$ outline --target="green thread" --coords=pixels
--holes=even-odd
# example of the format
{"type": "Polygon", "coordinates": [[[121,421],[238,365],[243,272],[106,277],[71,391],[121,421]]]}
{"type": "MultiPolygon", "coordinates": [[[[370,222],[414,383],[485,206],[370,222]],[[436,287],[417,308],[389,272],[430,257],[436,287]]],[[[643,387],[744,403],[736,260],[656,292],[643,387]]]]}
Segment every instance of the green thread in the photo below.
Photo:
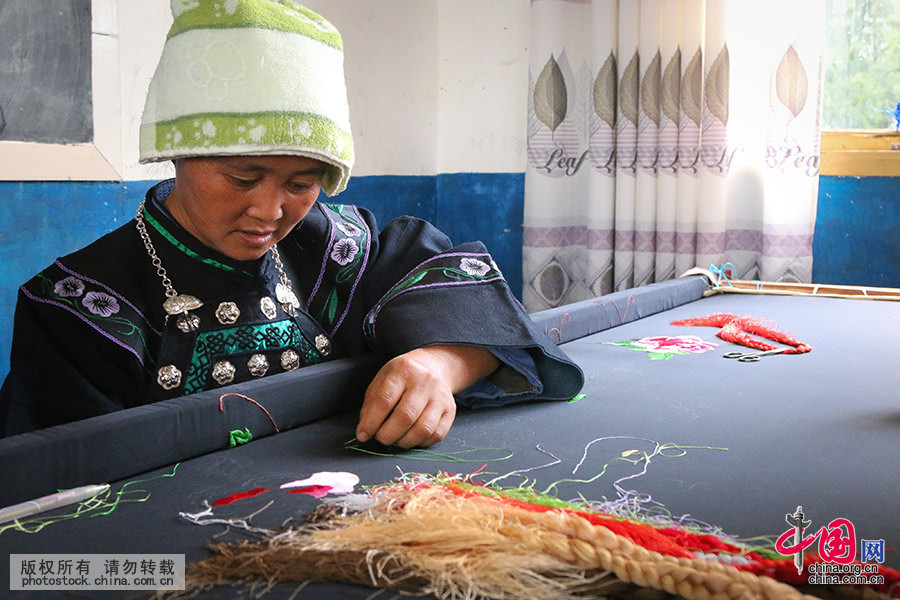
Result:
{"type": "Polygon", "coordinates": [[[579,401],[587,397],[587,395],[583,393],[580,393],[575,396],[568,401],[570,403],[574,403],[579,401]]]}
{"type": "Polygon", "coordinates": [[[728,448],[717,447],[681,445],[669,442],[663,444],[659,444],[655,450],[649,454],[645,452],[635,450],[623,452],[620,456],[615,458],[604,464],[600,472],[596,475],[588,479],[576,479],[568,478],[559,480],[549,485],[542,493],[547,495],[561,483],[592,483],[603,476],[609,467],[613,462],[622,461],[634,465],[638,464],[645,461],[649,463],[651,459],[657,456],[661,456],[667,458],[676,458],[686,455],[688,449],[697,449],[727,451],[728,448]],[[667,454],[666,450],[675,450],[676,454],[667,454]],[[640,457],[633,459],[629,457],[639,453],[640,457]]]}
{"type": "Polygon", "coordinates": [[[504,448],[494,447],[478,448],[447,452],[437,452],[422,448],[415,448],[408,450],[399,449],[395,452],[380,452],[363,448],[356,444],[351,444],[344,446],[348,449],[376,456],[402,458],[412,460],[442,462],[469,463],[480,463],[507,460],[513,457],[513,452],[504,448]],[[480,457],[470,458],[460,457],[467,454],[485,451],[499,451],[505,453],[504,456],[489,458],[480,457]]]}
{"type": "Polygon", "coordinates": [[[252,439],[252,435],[249,429],[245,428],[244,430],[231,430],[229,436],[229,447],[233,448],[251,441],[252,439]]]}
{"type": "Polygon", "coordinates": [[[87,515],[93,517],[110,515],[121,503],[146,502],[150,497],[150,492],[146,490],[126,490],[131,485],[174,476],[180,463],[176,463],[171,472],[154,477],[126,482],[115,494],[109,488],[93,497],[78,503],[73,513],[49,516],[40,516],[23,520],[17,520],[7,525],[0,526],[0,535],[7,531],[13,530],[25,533],[38,533],[46,527],[53,524],[87,515]],[[142,492],[142,496],[134,498],[126,497],[127,494],[135,494],[142,492]]]}

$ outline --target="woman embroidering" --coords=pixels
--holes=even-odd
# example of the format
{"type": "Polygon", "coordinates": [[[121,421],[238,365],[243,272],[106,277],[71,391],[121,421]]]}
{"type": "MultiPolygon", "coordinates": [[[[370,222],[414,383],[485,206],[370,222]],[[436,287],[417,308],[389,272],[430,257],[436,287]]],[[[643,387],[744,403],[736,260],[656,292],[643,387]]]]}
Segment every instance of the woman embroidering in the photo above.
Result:
{"type": "Polygon", "coordinates": [[[141,162],[174,160],[176,176],[149,189],[134,220],[83,249],[59,259],[20,288],[9,374],[0,394],[0,433],[10,435],[220,387],[376,349],[391,358],[372,380],[363,402],[356,437],[407,447],[432,444],[444,438],[454,419],[457,401],[470,407],[543,397],[570,397],[580,389],[581,372],[531,324],[481,243],[453,247],[446,237],[425,221],[403,216],[379,231],[370,212],[360,207],[318,202],[319,192],[336,196],[348,184],[353,157],[340,35],[328,20],[290,1],[240,0],[218,9],[214,2],[174,2],[174,22],[148,93],[140,134],[141,162]],[[480,321],[471,315],[476,305],[484,313],[480,321]]]}

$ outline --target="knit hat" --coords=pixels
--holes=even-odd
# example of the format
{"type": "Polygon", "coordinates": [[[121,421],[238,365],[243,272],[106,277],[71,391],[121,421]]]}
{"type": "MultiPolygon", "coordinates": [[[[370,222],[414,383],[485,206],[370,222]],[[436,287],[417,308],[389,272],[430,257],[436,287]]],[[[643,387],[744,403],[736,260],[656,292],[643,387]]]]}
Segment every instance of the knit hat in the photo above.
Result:
{"type": "Polygon", "coordinates": [[[323,179],[323,190],[331,197],[346,188],[354,158],[343,66],[343,47],[339,32],[323,17],[288,0],[170,0],[174,19],[148,93],[140,129],[140,161],[144,163],[187,157],[234,155],[297,155],[317,159],[329,165],[323,179]]]}

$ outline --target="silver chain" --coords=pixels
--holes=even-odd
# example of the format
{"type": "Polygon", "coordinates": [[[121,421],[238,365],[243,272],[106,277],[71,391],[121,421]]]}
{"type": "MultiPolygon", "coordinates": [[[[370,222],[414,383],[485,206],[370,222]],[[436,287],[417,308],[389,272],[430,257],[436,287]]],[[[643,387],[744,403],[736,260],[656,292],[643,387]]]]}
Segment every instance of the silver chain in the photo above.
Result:
{"type": "MultiPolygon", "coordinates": [[[[137,229],[154,267],[156,267],[158,276],[160,277],[165,288],[165,294],[169,299],[178,296],[178,292],[174,288],[161,261],[149,236],[144,220],[143,213],[145,205],[144,201],[141,201],[135,219],[137,229]]],[[[292,283],[286,274],[276,245],[273,245],[271,249],[276,269],[279,275],[280,282],[289,290],[293,293],[292,283]]]]}
{"type": "Polygon", "coordinates": [[[279,275],[280,282],[289,290],[293,293],[292,283],[285,273],[278,249],[277,244],[273,244],[271,249],[276,269],[279,275]]]}
{"type": "Polygon", "coordinates": [[[178,296],[177,292],[174,288],[161,261],[156,252],[147,230],[143,215],[145,204],[141,201],[135,218],[136,226],[146,249],[152,261],[153,266],[157,268],[157,273],[161,279],[165,289],[165,294],[167,298],[172,298],[178,296]]]}

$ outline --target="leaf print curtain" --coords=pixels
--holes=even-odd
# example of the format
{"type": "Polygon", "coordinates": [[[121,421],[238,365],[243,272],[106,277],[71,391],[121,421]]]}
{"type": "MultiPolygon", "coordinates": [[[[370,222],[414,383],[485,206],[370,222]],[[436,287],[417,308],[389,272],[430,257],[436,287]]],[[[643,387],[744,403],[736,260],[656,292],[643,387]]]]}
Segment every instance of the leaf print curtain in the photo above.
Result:
{"type": "Polygon", "coordinates": [[[813,0],[532,0],[524,243],[524,302],[529,311],[539,310],[675,277],[693,266],[732,264],[731,277],[810,282],[812,271],[812,241],[817,197],[824,33],[824,2],[813,0]]]}

